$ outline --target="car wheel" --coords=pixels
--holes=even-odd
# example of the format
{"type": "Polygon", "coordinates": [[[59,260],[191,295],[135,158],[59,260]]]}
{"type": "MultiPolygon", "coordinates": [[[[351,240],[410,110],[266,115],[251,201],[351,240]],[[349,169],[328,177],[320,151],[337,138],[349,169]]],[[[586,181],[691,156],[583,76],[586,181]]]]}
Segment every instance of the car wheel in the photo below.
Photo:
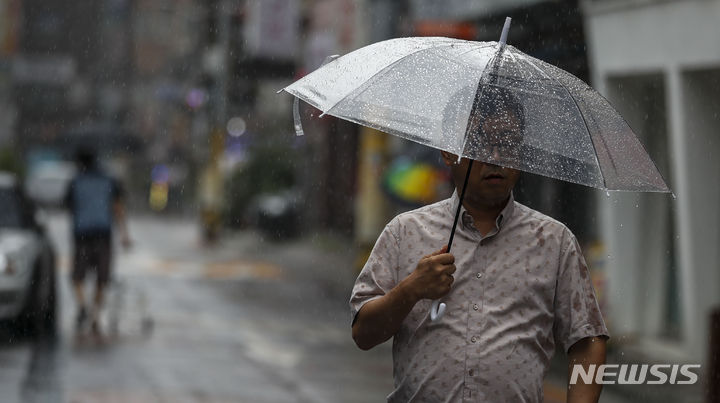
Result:
{"type": "Polygon", "coordinates": [[[57,335],[57,296],[56,283],[54,274],[50,269],[48,271],[44,295],[40,298],[41,304],[40,315],[38,319],[37,334],[43,337],[55,338],[57,335]]]}
{"type": "Polygon", "coordinates": [[[21,335],[38,338],[55,338],[57,335],[57,311],[56,288],[54,272],[49,269],[45,269],[38,267],[33,275],[32,284],[23,312],[20,317],[19,323],[21,335]]]}

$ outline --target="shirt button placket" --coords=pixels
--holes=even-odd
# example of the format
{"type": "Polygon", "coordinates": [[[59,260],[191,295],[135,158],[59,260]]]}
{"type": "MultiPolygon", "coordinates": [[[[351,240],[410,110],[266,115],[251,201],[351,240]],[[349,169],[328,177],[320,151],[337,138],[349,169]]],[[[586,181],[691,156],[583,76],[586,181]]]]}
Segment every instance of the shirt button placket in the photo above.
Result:
{"type": "Polygon", "coordinates": [[[479,311],[483,303],[484,293],[484,281],[482,281],[484,276],[482,272],[476,272],[476,278],[478,281],[476,289],[478,290],[478,295],[477,293],[478,298],[477,302],[472,302],[471,306],[474,311],[479,311]]]}
{"type": "Polygon", "coordinates": [[[479,360],[477,350],[477,345],[480,341],[479,335],[482,327],[481,322],[485,321],[481,315],[484,295],[484,289],[483,272],[486,264],[485,253],[481,248],[485,247],[478,244],[474,253],[474,265],[476,269],[476,282],[471,282],[472,293],[473,297],[468,303],[467,307],[469,317],[466,337],[471,336],[467,339],[468,345],[466,359],[466,369],[464,379],[466,388],[463,401],[476,403],[479,389],[479,360]]]}
{"type": "Polygon", "coordinates": [[[486,268],[487,264],[486,253],[483,246],[478,246],[475,251],[475,255],[477,260],[479,264],[478,267],[479,271],[476,272],[476,279],[478,280],[476,288],[478,291],[477,295],[479,299],[475,302],[472,305],[473,310],[477,312],[481,310],[484,302],[484,282],[483,278],[484,276],[483,272],[486,268]]]}

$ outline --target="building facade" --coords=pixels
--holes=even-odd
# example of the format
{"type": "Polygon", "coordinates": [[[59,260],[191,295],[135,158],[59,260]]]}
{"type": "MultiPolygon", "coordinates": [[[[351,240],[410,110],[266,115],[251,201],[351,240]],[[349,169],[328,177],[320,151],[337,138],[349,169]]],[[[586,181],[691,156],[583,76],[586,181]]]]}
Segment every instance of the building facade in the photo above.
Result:
{"type": "Polygon", "coordinates": [[[621,193],[597,196],[598,216],[602,228],[601,237],[608,253],[606,262],[608,299],[607,315],[617,342],[627,350],[638,349],[644,356],[707,364],[710,311],[720,304],[720,217],[717,207],[720,203],[720,189],[717,185],[720,167],[716,154],[720,151],[720,48],[717,43],[720,36],[720,0],[662,1],[587,1],[583,3],[591,64],[593,86],[601,91],[623,115],[642,141],[676,195],[621,193]]]}

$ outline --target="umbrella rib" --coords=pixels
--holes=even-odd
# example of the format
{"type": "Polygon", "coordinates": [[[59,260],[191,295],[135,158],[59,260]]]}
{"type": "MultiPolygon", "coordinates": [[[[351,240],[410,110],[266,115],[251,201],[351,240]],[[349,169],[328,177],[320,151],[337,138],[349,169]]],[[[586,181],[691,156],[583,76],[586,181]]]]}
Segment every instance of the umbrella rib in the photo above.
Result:
{"type": "Polygon", "coordinates": [[[330,114],[333,116],[361,125],[386,133],[394,135],[401,138],[415,142],[422,145],[429,145],[434,148],[443,151],[455,154],[457,151],[441,145],[433,144],[429,144],[425,138],[400,131],[395,129],[382,126],[366,120],[352,117],[342,117],[330,114]]]}
{"type": "Polygon", "coordinates": [[[506,53],[514,60],[512,61],[517,61],[517,59],[515,55],[514,55],[512,51],[510,51],[506,53]]]}
{"type": "Polygon", "coordinates": [[[479,51],[477,50],[493,46],[492,43],[486,43],[488,44],[475,45],[471,45],[469,50],[468,48],[468,50],[461,53],[458,53],[457,56],[461,56],[474,51],[479,51]]]}
{"type": "MultiPolygon", "coordinates": [[[[567,93],[575,106],[583,121],[588,137],[593,148],[593,155],[597,164],[603,185],[607,190],[607,185],[605,177],[597,155],[597,150],[592,137],[588,129],[588,126],[586,118],[572,93],[561,81],[551,76],[541,68],[535,64],[531,58],[526,57],[523,55],[517,55],[521,58],[550,81],[555,82],[561,86],[567,93]]],[[[610,160],[615,170],[617,169],[611,155],[610,160]]],[[[604,140],[601,136],[601,140],[604,144],[604,140]]],[[[512,55],[512,51],[508,54],[512,55]]]]}
{"type": "MultiPolygon", "coordinates": [[[[582,119],[591,144],[593,148],[593,155],[595,158],[604,188],[607,189],[607,184],[603,170],[598,158],[597,151],[593,137],[589,131],[586,117],[584,115],[572,93],[563,82],[551,76],[538,66],[536,66],[534,62],[528,58],[524,58],[528,63],[543,74],[550,80],[558,83],[568,94],[576,108],[582,119]]],[[[614,169],[617,171],[616,165],[611,155],[610,156],[610,161],[614,169]]],[[[600,140],[604,143],[607,149],[607,145],[601,135],[600,140]]]]}
{"type": "MultiPolygon", "coordinates": [[[[548,79],[554,82],[554,78],[549,75],[549,74],[539,67],[529,58],[522,55],[518,55],[522,60],[526,61],[529,65],[535,69],[543,75],[548,79]]],[[[512,52],[509,53],[512,55],[512,52]]]]}
{"type": "MultiPolygon", "coordinates": [[[[636,137],[639,145],[644,152],[648,157],[653,166],[660,177],[667,190],[661,192],[668,192],[674,194],[667,184],[667,182],[658,168],[656,163],[650,157],[648,152],[644,145],[640,142],[638,138],[636,137]]],[[[610,106],[614,111],[614,108],[608,99],[603,96],[602,94],[598,93],[601,98],[610,105],[610,106]]],[[[620,117],[627,126],[632,130],[629,124],[621,114],[620,117]]],[[[616,167],[612,159],[612,157],[610,154],[611,162],[613,162],[613,167],[616,167]]],[[[602,137],[601,138],[606,146],[607,148],[607,145],[602,137]]]]}
{"type": "MultiPolygon", "coordinates": [[[[460,159],[465,152],[469,135],[471,128],[470,123],[473,118],[473,112],[475,109],[477,104],[482,97],[485,87],[483,84],[483,79],[493,74],[487,70],[487,66],[486,69],[481,75],[479,79],[471,107],[470,112],[466,126],[465,131],[463,138],[463,142],[458,157],[458,163],[460,159]]],[[[487,65],[492,69],[498,55],[497,51],[488,62],[487,65]]]]}
{"type": "Polygon", "coordinates": [[[362,91],[356,92],[355,90],[351,91],[340,99],[332,106],[322,113],[321,117],[326,114],[330,114],[330,112],[342,102],[349,98],[354,93],[356,97],[361,94],[367,90],[369,86],[365,85],[380,75],[386,72],[399,63],[408,57],[413,56],[419,53],[430,50],[434,50],[440,47],[449,47],[455,44],[453,43],[448,43],[433,47],[429,47],[417,50],[413,52],[403,56],[392,63],[386,66],[371,76],[360,85],[365,87],[362,91]]]}
{"type": "MultiPolygon", "coordinates": [[[[589,130],[586,118],[579,106],[575,98],[570,90],[559,80],[553,77],[552,77],[529,60],[527,60],[529,64],[539,70],[551,80],[557,82],[568,94],[570,98],[575,106],[583,121],[588,137],[593,148],[593,155],[595,158],[602,181],[604,187],[607,189],[606,179],[599,161],[596,147],[594,143],[593,138],[589,130]]],[[[614,169],[617,170],[614,162],[611,156],[610,159],[614,169]]],[[[605,142],[604,141],[601,135],[601,141],[605,142]]]]}
{"type": "MultiPolygon", "coordinates": [[[[594,143],[593,137],[589,130],[586,118],[574,97],[567,87],[563,83],[558,80],[560,84],[568,93],[570,97],[577,109],[582,119],[589,138],[590,142],[593,147],[593,154],[597,163],[598,169],[605,189],[608,189],[604,173],[599,161],[597,153],[597,149],[594,143]]],[[[617,171],[616,165],[611,155],[610,154],[610,159],[613,169],[617,171]]],[[[607,148],[607,144],[605,143],[604,138],[600,135],[600,139],[607,148]]]]}

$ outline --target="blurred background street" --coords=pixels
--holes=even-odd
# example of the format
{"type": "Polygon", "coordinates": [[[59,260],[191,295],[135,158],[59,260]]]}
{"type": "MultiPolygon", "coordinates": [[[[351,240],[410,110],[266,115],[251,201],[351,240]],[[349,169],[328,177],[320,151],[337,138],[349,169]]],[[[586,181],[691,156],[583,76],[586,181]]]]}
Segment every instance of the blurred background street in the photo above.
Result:
{"type": "Polygon", "coordinates": [[[117,282],[109,295],[107,315],[102,318],[107,330],[100,338],[90,335],[77,336],[74,327],[74,305],[66,281],[69,251],[67,216],[53,216],[50,221],[52,235],[58,246],[61,278],[61,334],[56,344],[10,334],[4,327],[0,355],[3,366],[0,378],[3,402],[356,402],[382,401],[392,388],[389,344],[368,353],[356,348],[350,336],[347,296],[352,280],[341,267],[350,263],[334,249],[338,241],[320,237],[303,243],[277,245],[261,243],[255,233],[239,233],[210,250],[200,246],[196,224],[188,220],[142,219],[132,220],[138,235],[135,249],[117,256],[117,282]],[[336,267],[335,274],[322,273],[326,267],[336,267]]]}
{"type": "MultiPolygon", "coordinates": [[[[506,15],[514,20],[507,42],[528,54],[568,71],[600,91],[628,121],[675,195],[605,192],[524,173],[514,191],[516,200],[566,223],[580,241],[610,334],[608,364],[702,364],[697,385],[631,385],[606,387],[601,402],[720,402],[720,186],[720,140],[720,24],[720,0],[97,0],[3,0],[0,4],[0,398],[4,402],[380,402],[393,389],[389,342],[369,352],[360,351],[351,340],[348,301],[352,284],[384,225],[396,214],[449,197],[451,180],[436,151],[325,115],[302,102],[299,109],[305,136],[294,134],[292,96],[275,92],[317,68],[328,55],[346,53],[370,43],[403,36],[445,36],[478,41],[496,41],[506,15]],[[101,170],[117,180],[128,215],[132,249],[114,248],[114,278],[101,319],[101,336],[76,331],[77,307],[69,280],[73,251],[66,197],[70,182],[78,173],[75,161],[78,150],[93,150],[101,170]]],[[[556,356],[545,390],[548,403],[565,401],[565,355],[556,356]]]]}

